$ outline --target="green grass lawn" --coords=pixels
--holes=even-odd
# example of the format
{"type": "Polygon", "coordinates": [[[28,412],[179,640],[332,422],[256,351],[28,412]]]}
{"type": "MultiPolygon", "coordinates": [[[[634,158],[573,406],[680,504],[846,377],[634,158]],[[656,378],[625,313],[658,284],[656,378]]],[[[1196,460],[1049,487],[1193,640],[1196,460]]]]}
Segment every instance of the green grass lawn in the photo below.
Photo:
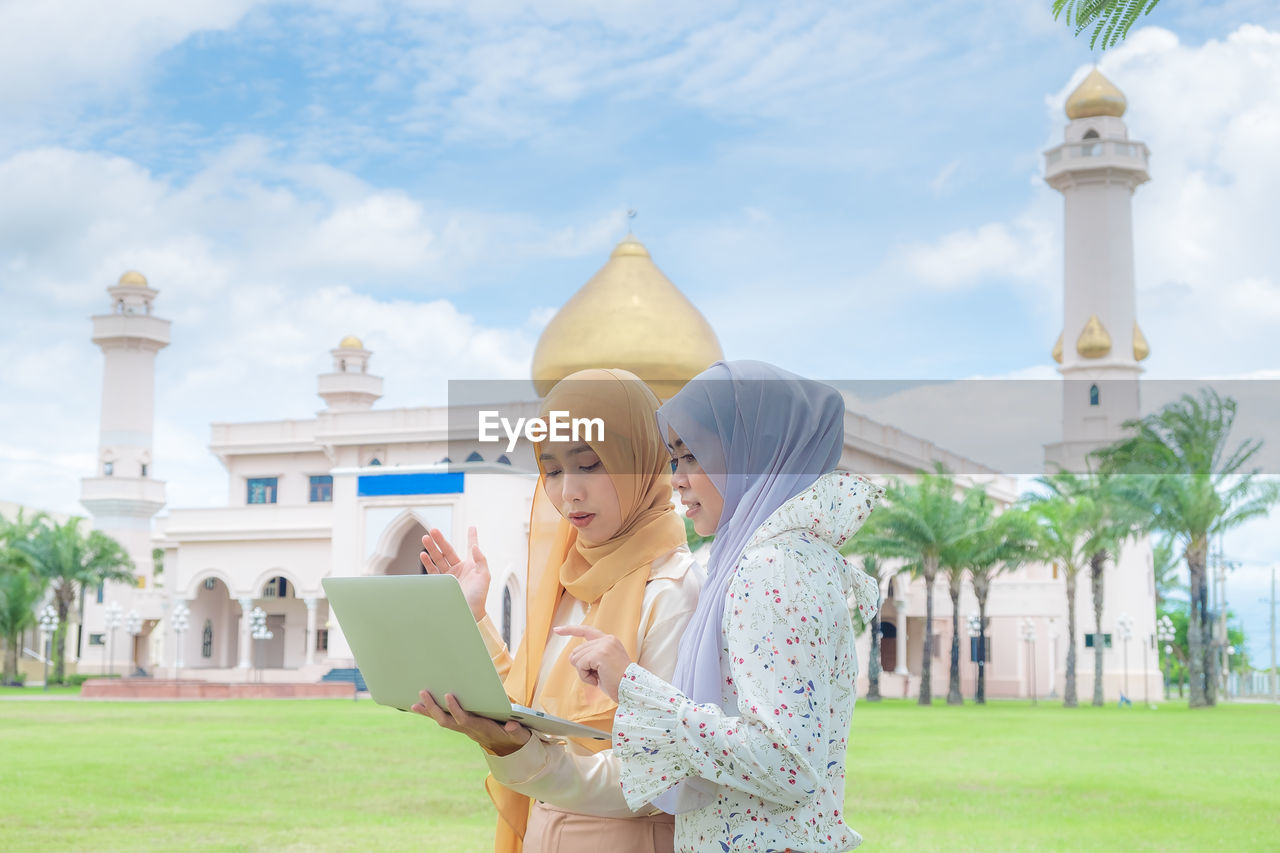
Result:
{"type": "MultiPolygon", "coordinates": [[[[378,850],[489,851],[493,817],[481,784],[484,772],[477,748],[420,718],[361,701],[251,701],[195,703],[118,703],[0,701],[0,850],[378,850]]],[[[1078,709],[998,703],[983,707],[921,709],[906,702],[859,703],[852,737],[847,814],[870,850],[1235,850],[1280,848],[1280,709],[1267,706],[1227,706],[1193,713],[1182,707],[1078,709]]]]}

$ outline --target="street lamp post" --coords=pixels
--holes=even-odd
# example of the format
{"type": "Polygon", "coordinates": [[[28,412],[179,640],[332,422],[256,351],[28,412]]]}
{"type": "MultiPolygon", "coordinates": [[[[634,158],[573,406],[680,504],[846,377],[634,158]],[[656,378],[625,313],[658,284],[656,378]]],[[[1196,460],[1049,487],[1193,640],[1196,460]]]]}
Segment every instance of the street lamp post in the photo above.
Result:
{"type": "Polygon", "coordinates": [[[171,614],[171,624],[175,634],[175,656],[174,677],[177,678],[179,670],[183,667],[183,636],[188,627],[189,609],[184,601],[179,600],[174,607],[171,614]]]}
{"type": "MultiPolygon", "coordinates": [[[[983,681],[982,675],[985,659],[985,653],[984,644],[979,640],[976,651],[975,674],[975,701],[984,701],[984,697],[979,693],[979,686],[983,681]]],[[[981,621],[978,615],[972,613],[967,616],[967,625],[968,635],[972,640],[980,638],[981,633],[981,621]]]]}
{"type": "MultiPolygon", "coordinates": [[[[250,615],[251,636],[254,641],[268,640],[273,638],[273,633],[266,626],[266,613],[259,607],[255,607],[250,615]]],[[[255,664],[258,671],[258,680],[262,682],[263,676],[261,661],[261,642],[255,642],[254,653],[255,664]]]]}
{"type": "Polygon", "coordinates": [[[1132,635],[1133,624],[1130,616],[1123,611],[1117,618],[1117,624],[1123,645],[1123,681],[1122,704],[1131,704],[1128,695],[1128,643],[1132,635]]]}
{"type": "Polygon", "coordinates": [[[139,613],[132,608],[125,617],[125,630],[131,637],[131,661],[133,666],[137,669],[137,636],[141,633],[142,623],[142,619],[139,613]]]}
{"type": "Polygon", "coordinates": [[[57,612],[52,605],[46,605],[39,618],[39,626],[41,637],[41,647],[43,651],[44,667],[44,691],[49,689],[48,677],[49,665],[49,658],[51,654],[51,642],[53,635],[57,630],[59,623],[57,612]]]}
{"type": "Polygon", "coordinates": [[[1173,643],[1176,637],[1176,630],[1169,616],[1165,613],[1157,623],[1157,636],[1165,656],[1163,669],[1164,673],[1164,688],[1165,699],[1169,699],[1169,685],[1171,678],[1168,671],[1168,665],[1174,651],[1173,643]]]}
{"type": "Polygon", "coordinates": [[[106,656],[110,663],[109,668],[104,662],[104,670],[107,670],[107,674],[112,674],[114,670],[114,635],[116,630],[120,625],[122,617],[122,609],[116,601],[112,600],[105,608],[104,625],[109,637],[108,651],[106,656]]]}
{"type": "Polygon", "coordinates": [[[1037,704],[1037,690],[1035,674],[1035,645],[1036,633],[1034,623],[1030,617],[1024,617],[1021,628],[1021,635],[1028,648],[1028,657],[1030,673],[1030,690],[1033,706],[1037,704]]]}

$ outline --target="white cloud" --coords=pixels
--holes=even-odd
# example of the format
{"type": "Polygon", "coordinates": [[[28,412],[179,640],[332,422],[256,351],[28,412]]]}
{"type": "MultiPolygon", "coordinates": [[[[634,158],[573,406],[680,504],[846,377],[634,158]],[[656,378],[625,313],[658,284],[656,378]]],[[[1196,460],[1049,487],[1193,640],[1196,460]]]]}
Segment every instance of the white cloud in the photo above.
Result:
{"type": "Polygon", "coordinates": [[[447,378],[523,378],[540,328],[521,310],[505,324],[481,321],[446,298],[481,258],[500,252],[511,264],[601,251],[617,235],[618,211],[552,232],[532,217],[456,209],[373,187],[337,170],[275,160],[269,145],[249,139],[213,156],[205,169],[184,182],[154,175],[125,158],[49,147],[0,160],[0,290],[7,307],[0,319],[0,359],[11,368],[0,374],[1,434],[0,494],[37,505],[74,510],[79,477],[91,473],[96,452],[102,357],[89,340],[88,316],[108,309],[105,289],[127,268],[141,269],[158,291],[156,314],[173,320],[172,345],[157,355],[156,477],[171,481],[170,506],[223,500],[225,474],[205,450],[209,422],[309,416],[324,405],[316,394],[316,375],[331,370],[330,350],[345,335],[355,333],[374,351],[372,370],[386,379],[383,407],[444,403],[447,378]]]}
{"type": "Polygon", "coordinates": [[[930,243],[915,242],[901,249],[899,264],[912,278],[924,286],[944,290],[962,289],[996,280],[1042,282],[1052,276],[1055,269],[1054,263],[1059,256],[1053,227],[1039,216],[1027,214],[1010,223],[987,223],[976,228],[953,231],[930,243]]]}
{"type": "Polygon", "coordinates": [[[235,25],[259,0],[187,0],[178,4],[153,0],[115,0],[109,4],[92,0],[58,0],[54,2],[14,2],[0,3],[0,104],[8,112],[21,107],[112,96],[136,84],[139,75],[153,58],[198,32],[227,29],[235,25]]]}

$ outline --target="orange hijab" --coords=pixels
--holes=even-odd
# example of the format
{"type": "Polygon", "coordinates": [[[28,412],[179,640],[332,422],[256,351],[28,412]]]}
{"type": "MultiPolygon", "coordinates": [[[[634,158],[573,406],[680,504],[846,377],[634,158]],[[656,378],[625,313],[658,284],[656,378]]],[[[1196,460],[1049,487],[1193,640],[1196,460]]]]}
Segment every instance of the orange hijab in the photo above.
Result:
{"type": "MultiPolygon", "coordinates": [[[[530,522],[529,565],[526,631],[504,684],[511,699],[530,706],[536,695],[547,712],[609,732],[617,705],[598,689],[582,683],[567,657],[581,640],[571,641],[542,684],[537,683],[556,610],[565,592],[589,606],[583,623],[617,635],[633,660],[638,656],[637,642],[645,590],[653,560],[686,543],[684,527],[673,506],[669,454],[656,425],[657,398],[638,377],[622,369],[593,369],[576,372],[555,385],[544,401],[541,414],[545,419],[551,411],[568,411],[571,418],[600,418],[605,425],[603,441],[586,441],[597,454],[617,493],[623,523],[618,533],[609,541],[590,545],[577,539],[577,530],[550,504],[540,475],[530,522]]],[[[495,853],[520,853],[530,805],[529,799],[498,784],[491,776],[485,784],[500,813],[495,853]]],[[[582,745],[599,750],[608,749],[610,741],[584,741],[582,745]]],[[[535,443],[535,454],[541,455],[545,443],[535,443]]]]}

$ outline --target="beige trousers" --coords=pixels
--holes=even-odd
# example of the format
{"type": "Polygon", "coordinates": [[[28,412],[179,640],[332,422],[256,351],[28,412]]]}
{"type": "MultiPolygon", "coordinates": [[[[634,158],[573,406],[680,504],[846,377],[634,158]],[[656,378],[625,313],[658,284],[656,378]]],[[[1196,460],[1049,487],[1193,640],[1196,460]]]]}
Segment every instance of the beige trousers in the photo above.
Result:
{"type": "Polygon", "coordinates": [[[535,801],[532,807],[523,843],[523,853],[648,853],[674,853],[674,815],[660,814],[652,817],[618,818],[599,817],[561,810],[547,804],[535,801]]]}

